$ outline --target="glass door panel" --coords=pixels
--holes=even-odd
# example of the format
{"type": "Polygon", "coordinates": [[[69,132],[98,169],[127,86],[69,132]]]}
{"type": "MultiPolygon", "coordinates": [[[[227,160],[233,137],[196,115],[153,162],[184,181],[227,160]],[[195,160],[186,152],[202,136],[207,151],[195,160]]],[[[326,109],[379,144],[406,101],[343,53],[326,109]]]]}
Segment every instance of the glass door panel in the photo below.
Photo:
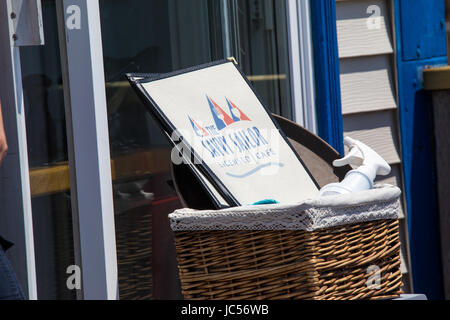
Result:
{"type": "Polygon", "coordinates": [[[217,22],[209,20],[210,8],[208,0],[193,0],[189,1],[177,0],[142,0],[118,1],[100,0],[105,73],[112,163],[117,250],[120,299],[180,298],[180,293],[173,241],[169,229],[167,215],[181,205],[171,184],[170,167],[170,146],[163,134],[148,113],[124,77],[124,72],[166,73],[173,70],[211,61],[220,58],[215,42],[211,40],[211,30],[217,22]]]}
{"type": "Polygon", "coordinates": [[[228,31],[234,56],[270,111],[290,119],[293,118],[290,80],[288,28],[286,1],[274,0],[233,0],[229,2],[229,27],[228,31]]]}
{"type": "MultiPolygon", "coordinates": [[[[181,205],[171,183],[170,164],[170,145],[127,82],[124,76],[124,72],[163,73],[234,56],[271,111],[292,118],[286,12],[285,1],[263,0],[100,0],[104,58],[110,137],[118,261],[120,297],[135,299],[162,298],[180,298],[180,293],[172,235],[169,229],[167,215],[181,205]]],[[[67,288],[67,268],[75,263],[67,141],[64,101],[55,0],[42,0],[46,44],[41,47],[21,47],[21,59],[28,139],[38,294],[39,299],[76,299],[76,291],[67,288]]]]}
{"type": "Polygon", "coordinates": [[[226,15],[228,22],[224,30],[224,34],[231,48],[231,53],[238,61],[240,66],[255,88],[270,111],[290,119],[293,119],[290,76],[288,27],[286,1],[268,0],[227,0],[226,15]]]}
{"type": "Polygon", "coordinates": [[[101,0],[100,4],[112,165],[120,299],[168,299],[181,297],[172,235],[169,228],[167,215],[181,206],[171,182],[170,165],[171,146],[126,80],[124,73],[132,72],[153,73],[163,73],[234,56],[257,89],[271,111],[292,117],[291,107],[286,16],[284,1],[210,0],[129,0],[125,1],[101,0]]]}
{"type": "Polygon", "coordinates": [[[21,58],[23,87],[27,132],[33,219],[38,299],[76,299],[76,291],[68,288],[66,282],[68,276],[66,272],[68,267],[75,264],[72,222],[71,202],[64,101],[56,13],[55,0],[43,0],[42,4],[45,40],[45,45],[36,47],[21,47],[21,58]]]}

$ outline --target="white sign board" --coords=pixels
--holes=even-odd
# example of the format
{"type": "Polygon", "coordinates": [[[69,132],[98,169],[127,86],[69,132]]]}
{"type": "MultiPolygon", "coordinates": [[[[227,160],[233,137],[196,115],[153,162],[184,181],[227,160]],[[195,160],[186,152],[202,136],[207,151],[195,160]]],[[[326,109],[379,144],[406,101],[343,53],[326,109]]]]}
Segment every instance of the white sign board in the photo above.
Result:
{"type": "Polygon", "coordinates": [[[216,188],[211,193],[219,193],[229,205],[248,205],[264,200],[271,199],[283,203],[293,203],[317,196],[319,188],[289,143],[257,96],[246,78],[232,62],[224,61],[212,64],[157,77],[140,78],[129,75],[130,81],[147,103],[151,111],[184,157],[178,158],[178,152],[173,152],[172,161],[179,162],[183,161],[191,166],[195,172],[200,170],[202,176],[208,180],[207,186],[216,188]]]}

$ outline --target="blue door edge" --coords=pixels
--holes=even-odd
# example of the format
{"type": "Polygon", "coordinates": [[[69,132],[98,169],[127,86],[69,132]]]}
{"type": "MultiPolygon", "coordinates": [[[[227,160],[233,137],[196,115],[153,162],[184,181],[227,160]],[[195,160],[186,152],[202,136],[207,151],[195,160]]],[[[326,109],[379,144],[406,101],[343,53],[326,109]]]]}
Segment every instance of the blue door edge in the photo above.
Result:
{"type": "Polygon", "coordinates": [[[429,299],[444,299],[443,289],[441,256],[439,232],[438,205],[435,179],[434,144],[431,109],[431,100],[430,93],[424,91],[422,80],[422,71],[425,65],[438,65],[447,64],[447,56],[443,54],[442,48],[444,41],[446,47],[446,36],[438,32],[432,33],[433,41],[429,41],[430,35],[428,30],[411,28],[411,20],[407,17],[426,17],[426,25],[438,29],[442,22],[442,17],[444,13],[442,9],[443,0],[433,0],[434,4],[428,0],[420,0],[412,5],[404,0],[393,0],[396,50],[397,54],[396,58],[400,129],[405,196],[407,209],[408,229],[410,248],[411,272],[414,291],[426,294],[429,299]],[[411,36],[410,32],[414,32],[415,36],[411,36]],[[415,54],[416,59],[410,58],[415,54]]]}
{"type": "Polygon", "coordinates": [[[336,19],[336,9],[335,0],[310,0],[311,8],[312,38],[314,54],[314,64],[316,91],[316,106],[319,131],[319,135],[342,155],[344,154],[343,139],[343,126],[341,102],[340,75],[338,45],[336,19]]]}
{"type": "MultiPolygon", "coordinates": [[[[421,16],[424,12],[418,10],[421,4],[433,11],[441,5],[438,0],[430,5],[429,0],[418,0],[420,5],[412,6],[403,0],[393,0],[396,50],[397,54],[396,60],[401,143],[406,204],[408,215],[408,229],[410,244],[411,271],[415,292],[425,293],[429,299],[443,299],[442,273],[440,259],[440,246],[438,222],[435,215],[426,214],[430,211],[436,212],[437,203],[434,179],[434,168],[431,127],[423,128],[413,123],[409,114],[416,109],[423,113],[429,108],[430,99],[421,86],[421,70],[424,65],[433,65],[447,63],[447,57],[442,55],[442,44],[435,46],[435,41],[447,41],[440,36],[434,41],[424,41],[417,49],[417,59],[412,59],[409,53],[404,60],[402,41],[412,41],[415,37],[406,36],[406,32],[412,32],[410,28],[402,27],[402,16],[421,16]],[[420,136],[431,143],[423,153],[430,152],[428,156],[414,161],[409,155],[415,152],[417,147],[410,136],[420,136]],[[411,170],[418,165],[424,165],[428,170],[411,170]],[[420,188],[413,189],[414,184],[420,188]],[[428,190],[424,195],[423,190],[428,190]]],[[[311,0],[312,37],[314,54],[314,62],[316,89],[316,105],[319,130],[319,135],[343,155],[343,127],[340,86],[339,59],[336,24],[336,6],[334,0],[311,0]]],[[[428,14],[428,23],[438,23],[442,26],[442,18],[440,14],[428,14]]],[[[418,36],[429,37],[422,32],[418,36]]],[[[414,47],[407,43],[409,48],[414,47]]]]}

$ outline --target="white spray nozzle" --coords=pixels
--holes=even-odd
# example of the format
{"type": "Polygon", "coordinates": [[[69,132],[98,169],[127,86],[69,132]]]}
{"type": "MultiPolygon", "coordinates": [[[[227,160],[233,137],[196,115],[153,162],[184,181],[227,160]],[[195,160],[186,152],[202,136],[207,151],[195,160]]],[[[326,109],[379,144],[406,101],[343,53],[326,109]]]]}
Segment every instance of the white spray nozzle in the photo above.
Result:
{"type": "Polygon", "coordinates": [[[345,137],[344,141],[344,145],[350,148],[348,153],[344,158],[335,160],[332,164],[336,167],[341,167],[347,165],[353,165],[360,166],[363,164],[364,160],[364,156],[362,152],[358,146],[355,140],[349,137],[345,137]]]}
{"type": "Polygon", "coordinates": [[[383,176],[389,175],[391,171],[391,168],[387,162],[377,153],[371,148],[359,141],[351,138],[347,136],[344,140],[344,144],[350,148],[348,155],[342,159],[337,160],[333,162],[333,166],[340,167],[346,165],[350,165],[361,166],[357,169],[367,175],[369,179],[375,180],[376,176],[380,175],[383,176]]]}
{"type": "Polygon", "coordinates": [[[387,175],[391,172],[391,168],[387,162],[378,154],[372,149],[363,143],[347,136],[344,140],[345,145],[350,148],[349,153],[344,158],[336,160],[332,163],[336,167],[341,167],[347,165],[359,166],[357,169],[349,171],[343,181],[339,183],[333,183],[328,185],[321,189],[320,196],[324,196],[361,191],[373,188],[374,182],[377,175],[387,175]]]}

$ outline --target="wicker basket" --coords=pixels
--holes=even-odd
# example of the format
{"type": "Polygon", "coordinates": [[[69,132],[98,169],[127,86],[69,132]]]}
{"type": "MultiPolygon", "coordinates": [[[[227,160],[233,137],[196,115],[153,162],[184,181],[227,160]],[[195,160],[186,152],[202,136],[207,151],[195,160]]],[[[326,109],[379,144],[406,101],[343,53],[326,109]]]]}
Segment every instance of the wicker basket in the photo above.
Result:
{"type": "MultiPolygon", "coordinates": [[[[291,230],[282,223],[275,223],[277,230],[232,230],[242,215],[234,216],[232,226],[228,225],[229,230],[195,230],[195,221],[204,219],[215,220],[220,219],[218,212],[208,217],[208,213],[199,213],[197,218],[187,224],[193,230],[179,231],[186,217],[182,212],[171,215],[172,228],[175,232],[175,241],[183,295],[187,299],[217,299],[226,300],[247,299],[251,300],[268,299],[310,299],[314,300],[381,299],[395,298],[401,294],[402,276],[400,269],[400,246],[397,216],[399,191],[387,201],[385,196],[378,196],[380,201],[360,204],[354,203],[349,207],[360,217],[359,222],[326,228],[315,227],[324,221],[317,212],[311,213],[311,209],[317,209],[317,203],[292,207],[288,210],[270,210],[263,215],[264,219],[285,219],[294,208],[300,210],[296,217],[301,218],[303,225],[307,221],[307,230],[291,230]]],[[[219,222],[212,225],[212,229],[228,229],[219,222]]],[[[255,216],[247,215],[242,219],[253,219],[260,214],[255,213],[255,216]]],[[[231,215],[226,209],[223,215],[231,215]]],[[[205,229],[205,223],[198,228],[205,229]]],[[[190,220],[194,216],[189,212],[190,220]]],[[[335,215],[337,210],[331,210],[335,215]]]]}
{"type": "Polygon", "coordinates": [[[116,215],[116,239],[118,267],[118,277],[120,296],[120,300],[147,300],[153,298],[152,253],[152,211],[150,206],[146,206],[131,210],[126,214],[116,215]]]}

